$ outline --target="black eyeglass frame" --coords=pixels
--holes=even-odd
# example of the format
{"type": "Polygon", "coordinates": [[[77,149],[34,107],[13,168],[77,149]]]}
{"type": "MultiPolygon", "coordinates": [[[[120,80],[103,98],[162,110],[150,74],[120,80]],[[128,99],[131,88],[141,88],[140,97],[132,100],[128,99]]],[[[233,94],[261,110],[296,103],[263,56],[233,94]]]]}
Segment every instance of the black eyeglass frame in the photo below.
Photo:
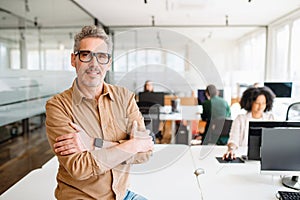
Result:
{"type": "Polygon", "coordinates": [[[111,56],[109,53],[97,52],[93,52],[89,50],[79,50],[74,52],[75,56],[79,55],[79,60],[82,62],[86,63],[90,62],[93,58],[94,57],[96,57],[97,62],[100,64],[108,64],[110,60],[111,56]],[[91,56],[90,60],[86,61],[83,61],[81,58],[80,53],[82,52],[87,52],[91,53],[92,56],[91,56]],[[101,63],[98,59],[97,54],[104,54],[106,55],[108,59],[106,63],[101,63]]]}

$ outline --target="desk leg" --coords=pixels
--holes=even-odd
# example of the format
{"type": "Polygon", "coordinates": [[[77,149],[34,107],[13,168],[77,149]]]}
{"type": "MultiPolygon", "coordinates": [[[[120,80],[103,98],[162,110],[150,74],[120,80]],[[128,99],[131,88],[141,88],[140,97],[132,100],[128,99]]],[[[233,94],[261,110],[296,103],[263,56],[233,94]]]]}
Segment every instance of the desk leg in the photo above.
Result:
{"type": "Polygon", "coordinates": [[[25,135],[23,134],[27,135],[29,132],[29,118],[25,118],[27,119],[23,119],[22,122],[22,127],[23,131],[22,129],[23,133],[21,134],[25,135]]]}
{"type": "Polygon", "coordinates": [[[188,145],[191,145],[192,135],[192,120],[188,120],[188,128],[187,126],[188,130],[188,145]]]}
{"type": "Polygon", "coordinates": [[[175,122],[173,119],[171,122],[171,142],[169,143],[174,144],[176,143],[176,137],[175,139],[176,135],[175,133],[176,131],[176,127],[175,122]]]}

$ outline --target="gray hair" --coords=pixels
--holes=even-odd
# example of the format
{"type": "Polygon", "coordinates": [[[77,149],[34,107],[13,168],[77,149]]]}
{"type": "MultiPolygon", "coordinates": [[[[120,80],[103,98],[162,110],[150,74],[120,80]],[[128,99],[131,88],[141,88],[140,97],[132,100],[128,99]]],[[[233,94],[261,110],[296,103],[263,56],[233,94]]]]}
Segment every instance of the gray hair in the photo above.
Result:
{"type": "Polygon", "coordinates": [[[74,52],[78,51],[80,47],[80,41],[86,38],[99,38],[103,40],[106,44],[108,48],[108,53],[111,53],[112,51],[112,42],[110,38],[105,32],[103,29],[98,27],[94,25],[90,25],[88,26],[84,26],[81,30],[81,32],[77,33],[74,37],[74,52]]]}

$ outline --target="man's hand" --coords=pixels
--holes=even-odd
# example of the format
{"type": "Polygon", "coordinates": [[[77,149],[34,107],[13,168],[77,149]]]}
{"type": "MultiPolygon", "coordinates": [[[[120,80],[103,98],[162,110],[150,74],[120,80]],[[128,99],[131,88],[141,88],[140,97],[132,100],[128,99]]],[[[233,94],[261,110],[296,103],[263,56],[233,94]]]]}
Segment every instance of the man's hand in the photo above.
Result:
{"type": "Polygon", "coordinates": [[[135,147],[136,152],[148,152],[149,150],[153,150],[154,144],[152,140],[152,137],[149,135],[150,131],[148,130],[138,130],[137,122],[135,121],[133,121],[133,123],[132,127],[130,140],[132,140],[133,146],[134,149],[135,147]]]}
{"type": "Polygon", "coordinates": [[[79,126],[73,123],[70,123],[70,126],[77,132],[66,134],[65,134],[56,138],[56,142],[53,146],[56,153],[62,155],[69,155],[75,153],[92,150],[93,148],[93,143],[94,139],[88,136],[83,129],[79,126]]]}

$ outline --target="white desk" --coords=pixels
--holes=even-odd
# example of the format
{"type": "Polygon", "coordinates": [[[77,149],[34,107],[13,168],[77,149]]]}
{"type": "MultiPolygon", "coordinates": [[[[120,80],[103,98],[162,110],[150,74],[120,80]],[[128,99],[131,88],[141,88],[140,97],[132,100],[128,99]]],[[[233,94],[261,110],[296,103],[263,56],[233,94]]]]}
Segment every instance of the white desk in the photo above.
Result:
{"type": "Polygon", "coordinates": [[[194,174],[194,162],[190,151],[189,146],[183,145],[156,145],[154,154],[152,159],[147,163],[140,165],[134,165],[130,177],[131,181],[131,189],[136,192],[143,195],[150,200],[180,199],[193,200],[199,200],[200,190],[197,184],[197,180],[194,174]]]}
{"type": "MultiPolygon", "coordinates": [[[[226,150],[226,146],[194,146],[190,147],[183,145],[155,145],[154,155],[148,163],[133,166],[130,176],[130,189],[145,196],[150,200],[159,200],[170,199],[179,200],[183,199],[190,200],[238,200],[242,199],[249,200],[257,199],[262,200],[276,200],[275,194],[278,190],[293,191],[281,185],[279,176],[263,175],[260,174],[260,165],[258,161],[249,161],[240,164],[232,163],[220,164],[215,158],[215,156],[222,156],[226,150]],[[198,168],[204,169],[205,173],[196,177],[193,172],[198,168]]],[[[45,199],[49,200],[54,199],[54,190],[56,186],[56,176],[58,164],[57,159],[53,158],[40,169],[34,170],[0,196],[0,200],[21,200],[25,199],[38,200],[45,199]]],[[[246,149],[240,149],[236,155],[241,155],[246,153],[246,149]]]]}
{"type": "MultiPolygon", "coordinates": [[[[193,174],[194,170],[192,155],[189,150],[189,147],[185,145],[155,145],[154,153],[150,161],[144,164],[134,165],[131,171],[130,178],[130,189],[146,197],[150,200],[171,199],[182,199],[197,200],[199,199],[200,191],[197,185],[197,180],[195,175],[193,174]]],[[[21,200],[25,199],[36,200],[50,200],[54,199],[54,192],[56,185],[56,175],[58,166],[58,162],[56,156],[39,169],[34,170],[0,196],[0,200],[21,200]]]]}
{"type": "Polygon", "coordinates": [[[18,182],[1,195],[0,198],[2,200],[23,200],[27,199],[34,200],[42,200],[46,199],[49,200],[53,200],[55,199],[54,195],[54,191],[56,187],[56,179],[57,169],[50,168],[48,169],[36,169],[32,171],[23,178],[18,182]]]}
{"type": "MultiPolygon", "coordinates": [[[[226,199],[235,200],[251,200],[255,199],[266,200],[275,200],[277,191],[280,190],[291,190],[282,186],[279,176],[264,175],[260,174],[260,161],[247,161],[244,163],[228,163],[220,164],[215,158],[216,156],[220,157],[225,153],[227,147],[223,146],[192,146],[191,150],[197,167],[204,169],[205,173],[198,176],[199,183],[201,188],[202,194],[204,200],[226,199]]],[[[247,151],[242,148],[237,151],[237,156],[245,155],[247,151]]]]}

